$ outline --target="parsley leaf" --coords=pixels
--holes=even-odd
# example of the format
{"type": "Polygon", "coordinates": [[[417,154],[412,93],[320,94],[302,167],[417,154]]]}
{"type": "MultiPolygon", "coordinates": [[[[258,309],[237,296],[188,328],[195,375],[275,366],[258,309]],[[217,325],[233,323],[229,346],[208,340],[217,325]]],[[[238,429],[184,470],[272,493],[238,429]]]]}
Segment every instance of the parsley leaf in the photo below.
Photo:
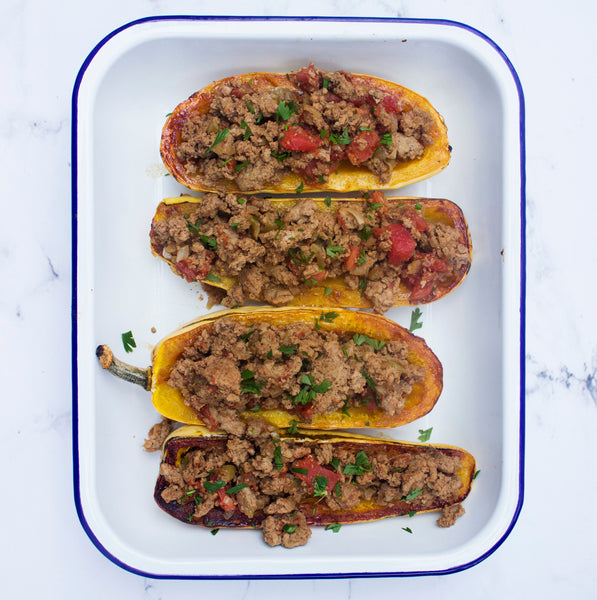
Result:
{"type": "Polygon", "coordinates": [[[422,328],[422,322],[419,321],[422,315],[422,311],[417,307],[412,311],[410,324],[409,331],[412,332],[418,329],[422,328]]]}
{"type": "Polygon", "coordinates": [[[355,459],[355,463],[350,463],[346,465],[343,469],[344,474],[351,475],[361,475],[365,473],[370,472],[372,467],[365,452],[361,451],[357,453],[355,459]]]}
{"type": "Polygon", "coordinates": [[[408,501],[414,500],[417,497],[422,493],[422,489],[413,489],[405,496],[402,498],[408,501]]]}
{"type": "Polygon", "coordinates": [[[355,333],[353,337],[353,341],[355,345],[359,346],[365,343],[370,346],[376,350],[381,350],[386,344],[386,340],[378,340],[361,333],[355,333]]]}
{"type": "Polygon", "coordinates": [[[326,525],[324,530],[326,531],[330,530],[334,532],[334,533],[338,533],[340,531],[341,525],[340,523],[335,523],[326,525]]]}
{"type": "Polygon", "coordinates": [[[290,423],[287,429],[287,432],[292,435],[296,434],[297,432],[297,427],[299,423],[299,422],[293,419],[290,423]]]}
{"type": "Polygon", "coordinates": [[[327,496],[327,489],[328,481],[326,477],[322,475],[317,475],[313,483],[314,487],[314,496],[327,496]]]}
{"type": "Polygon", "coordinates": [[[289,119],[296,111],[297,107],[294,101],[287,102],[281,100],[277,108],[276,117],[276,121],[279,121],[281,119],[285,121],[289,119]]]}
{"type": "Polygon", "coordinates": [[[403,527],[402,529],[407,532],[411,534],[413,533],[411,529],[408,527],[403,527]]]}
{"type": "Polygon", "coordinates": [[[215,146],[223,141],[229,133],[230,129],[226,128],[228,129],[220,130],[219,130],[216,135],[215,139],[212,145],[205,151],[204,155],[207,155],[215,146]]]}
{"type": "Polygon", "coordinates": [[[296,525],[289,524],[285,524],[282,529],[284,533],[292,533],[296,530],[298,526],[296,525]]]}
{"type": "Polygon", "coordinates": [[[221,480],[214,481],[216,482],[206,481],[204,484],[205,490],[208,492],[214,492],[223,487],[227,484],[225,482],[221,480]]]}
{"type": "Polygon", "coordinates": [[[131,353],[135,347],[136,349],[136,343],[133,336],[132,331],[129,331],[121,334],[122,342],[126,353],[131,353]]]}
{"type": "Polygon", "coordinates": [[[426,442],[430,439],[433,428],[432,426],[430,429],[424,430],[418,429],[419,433],[418,440],[422,442],[426,442]]]}
{"type": "Polygon", "coordinates": [[[342,247],[340,246],[328,246],[326,249],[326,253],[329,257],[333,258],[337,258],[344,251],[342,247]]]}
{"type": "Polygon", "coordinates": [[[212,273],[209,273],[206,278],[206,281],[221,282],[222,280],[216,275],[212,273]]]}
{"type": "Polygon", "coordinates": [[[248,484],[243,482],[230,488],[226,491],[226,494],[231,495],[238,493],[238,492],[246,487],[248,487],[248,484]]]}

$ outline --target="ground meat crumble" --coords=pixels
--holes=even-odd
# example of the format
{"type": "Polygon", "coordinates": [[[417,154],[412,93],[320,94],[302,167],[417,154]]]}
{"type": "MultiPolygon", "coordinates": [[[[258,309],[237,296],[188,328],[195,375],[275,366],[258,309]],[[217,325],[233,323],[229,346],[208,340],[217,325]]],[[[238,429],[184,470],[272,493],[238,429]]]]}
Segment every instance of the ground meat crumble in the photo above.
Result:
{"type": "Polygon", "coordinates": [[[392,515],[407,514],[419,511],[444,509],[444,517],[437,521],[441,527],[453,524],[456,517],[464,511],[458,503],[462,500],[462,483],[457,473],[461,461],[457,455],[428,446],[417,447],[394,444],[366,444],[347,441],[325,443],[266,435],[256,437],[230,437],[208,442],[183,440],[172,454],[178,458],[162,461],[155,494],[157,503],[168,512],[181,520],[210,527],[222,525],[262,527],[265,543],[290,548],[306,544],[311,534],[309,524],[325,524],[339,527],[341,523],[359,521],[358,513],[368,509],[370,518],[383,516],[384,508],[392,506],[392,515]],[[324,516],[315,516],[316,511],[324,516]]]}
{"type": "MultiPolygon", "coordinates": [[[[390,415],[399,414],[414,383],[424,380],[425,368],[408,361],[408,348],[404,342],[393,340],[386,342],[363,335],[318,329],[301,321],[282,326],[262,323],[248,324],[224,317],[201,328],[194,343],[184,349],[171,370],[168,385],[180,390],[186,404],[193,408],[212,429],[219,428],[235,435],[245,434],[247,423],[238,415],[242,411],[253,411],[257,419],[260,410],[283,410],[295,414],[298,422],[310,422],[314,414],[323,414],[341,411],[348,415],[351,408],[359,406],[377,408],[390,415]]],[[[325,313],[324,318],[332,320],[335,313],[325,313]]]]}
{"type": "Polygon", "coordinates": [[[470,267],[470,255],[465,234],[454,226],[426,219],[424,204],[415,201],[387,202],[382,194],[377,191],[364,195],[362,201],[338,202],[336,211],[320,207],[311,199],[301,199],[283,208],[266,199],[228,194],[207,193],[199,203],[186,202],[164,206],[164,217],[153,221],[150,236],[152,249],[156,254],[169,261],[175,272],[189,281],[218,281],[222,277],[233,278],[235,282],[221,301],[227,307],[243,305],[248,300],[281,306],[290,303],[296,295],[328,281],[341,280],[348,289],[358,290],[379,314],[395,304],[395,291],[400,284],[408,291],[410,304],[422,303],[434,296],[436,288],[449,286],[462,279],[470,267]]]}
{"type": "Polygon", "coordinates": [[[397,95],[376,87],[344,71],[325,71],[311,65],[288,75],[288,85],[264,89],[241,77],[226,80],[215,89],[207,113],[191,115],[182,126],[181,139],[175,154],[190,175],[200,175],[204,184],[216,188],[225,180],[233,180],[241,191],[259,190],[279,183],[286,173],[297,173],[307,182],[325,182],[342,162],[364,167],[378,176],[381,185],[388,182],[394,165],[398,162],[418,159],[433,141],[435,123],[429,112],[412,106],[397,95]]]}

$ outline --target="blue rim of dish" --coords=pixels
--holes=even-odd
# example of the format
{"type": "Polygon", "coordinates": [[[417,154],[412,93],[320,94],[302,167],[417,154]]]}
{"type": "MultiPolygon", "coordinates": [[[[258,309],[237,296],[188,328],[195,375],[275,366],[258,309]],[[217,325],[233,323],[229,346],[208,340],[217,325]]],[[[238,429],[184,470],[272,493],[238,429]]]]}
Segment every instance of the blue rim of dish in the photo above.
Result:
{"type": "Polygon", "coordinates": [[[368,578],[391,577],[408,577],[432,575],[445,575],[462,571],[477,565],[496,551],[510,534],[520,515],[524,498],[525,414],[525,365],[526,279],[526,185],[525,106],[523,89],[516,70],[502,49],[489,37],[471,26],[455,21],[440,19],[394,18],[370,17],[313,17],[309,16],[285,17],[168,15],[141,18],[119,27],[102,39],[87,56],[76,77],[72,97],[71,151],[72,161],[71,177],[72,243],[72,297],[71,306],[72,382],[73,480],[76,511],[82,527],[96,548],[113,563],[134,574],[156,579],[256,580],[368,578]],[[77,154],[77,105],[79,89],[87,68],[101,48],[111,39],[126,29],[152,21],[298,21],[385,23],[444,25],[463,29],[479,37],[491,46],[505,62],[513,78],[517,90],[519,102],[519,119],[521,194],[520,207],[521,228],[520,281],[520,354],[519,359],[520,379],[519,474],[519,497],[513,517],[500,539],[489,549],[473,561],[444,570],[426,571],[373,572],[253,575],[249,574],[227,575],[171,575],[146,572],[128,565],[109,552],[98,539],[85,518],[80,496],[78,441],[77,299],[77,244],[78,240],[77,221],[77,177],[78,173],[77,154]]]}

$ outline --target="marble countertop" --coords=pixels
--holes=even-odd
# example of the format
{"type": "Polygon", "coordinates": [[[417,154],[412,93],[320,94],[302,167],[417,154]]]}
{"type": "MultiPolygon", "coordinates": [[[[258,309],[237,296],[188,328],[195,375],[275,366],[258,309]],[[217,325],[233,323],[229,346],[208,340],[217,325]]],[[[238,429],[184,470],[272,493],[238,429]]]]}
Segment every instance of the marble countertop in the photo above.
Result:
{"type": "Polygon", "coordinates": [[[464,1],[314,1],[259,0],[250,7],[238,0],[225,3],[141,0],[89,4],[68,0],[56,5],[37,0],[6,0],[0,4],[0,74],[4,85],[0,100],[0,168],[7,187],[3,195],[0,243],[2,361],[4,383],[1,446],[6,457],[1,516],[0,574],[6,598],[194,598],[199,594],[238,599],[317,596],[360,600],[378,595],[457,598],[594,598],[597,594],[596,512],[591,502],[597,495],[595,459],[597,455],[597,318],[592,297],[596,287],[590,265],[597,260],[597,249],[591,217],[597,216],[591,186],[583,175],[593,172],[593,149],[597,126],[583,108],[597,101],[595,23],[597,8],[586,0],[573,0],[565,5],[544,2],[464,1]],[[172,14],[243,15],[249,10],[252,15],[311,15],[431,18],[459,21],[480,30],[499,45],[516,68],[525,93],[527,144],[527,307],[525,503],[515,528],[500,548],[478,565],[457,574],[430,577],[283,581],[181,581],[149,579],[129,573],[110,562],[90,543],[77,518],[73,497],[72,466],[70,193],[71,93],[78,70],[92,48],[114,29],[141,17],[172,14]]]}

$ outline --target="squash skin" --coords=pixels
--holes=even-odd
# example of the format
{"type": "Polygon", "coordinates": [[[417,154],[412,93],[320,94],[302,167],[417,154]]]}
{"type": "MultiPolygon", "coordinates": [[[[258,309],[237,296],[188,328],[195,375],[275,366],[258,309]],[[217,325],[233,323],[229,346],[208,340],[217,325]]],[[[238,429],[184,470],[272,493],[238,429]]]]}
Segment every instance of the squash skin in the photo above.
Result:
{"type": "MultiPolygon", "coordinates": [[[[463,212],[456,204],[446,199],[411,197],[385,197],[384,201],[387,205],[400,204],[414,208],[417,204],[422,204],[422,213],[430,223],[441,223],[456,228],[460,236],[460,242],[468,249],[469,259],[468,265],[462,267],[447,284],[438,284],[427,296],[414,301],[410,299],[411,291],[403,282],[395,287],[394,306],[413,306],[431,303],[442,298],[457,288],[465,280],[470,268],[473,252],[470,232],[463,212]]],[[[372,302],[357,290],[349,290],[341,278],[325,280],[302,290],[287,306],[328,307],[372,308],[372,302]]],[[[167,216],[167,212],[174,206],[184,214],[185,207],[201,202],[201,198],[187,195],[164,199],[158,206],[152,221],[152,227],[167,216]]],[[[317,204],[319,210],[327,212],[336,212],[340,207],[364,201],[354,198],[332,199],[328,207],[322,198],[309,198],[317,204]]],[[[236,278],[227,277],[213,271],[220,281],[204,280],[202,283],[228,291],[236,282],[236,278]]],[[[287,208],[297,203],[296,199],[269,199],[274,207],[287,208]]],[[[152,246],[152,253],[168,264],[173,272],[180,277],[172,260],[167,259],[152,246]]]]}
{"type": "MultiPolygon", "coordinates": [[[[342,161],[336,173],[331,173],[327,182],[306,181],[294,173],[286,175],[279,184],[253,190],[244,190],[243,193],[293,193],[302,183],[304,191],[323,191],[346,192],[367,189],[396,189],[429,178],[444,169],[449,164],[451,149],[447,135],[447,128],[442,117],[426,98],[396,83],[365,74],[352,74],[353,81],[388,92],[411,107],[425,110],[432,116],[434,127],[431,134],[435,142],[425,147],[423,155],[419,159],[399,162],[394,166],[389,182],[380,185],[379,177],[365,168],[351,165],[349,161],[342,161]]],[[[261,90],[283,87],[299,91],[299,87],[288,78],[286,73],[274,73],[254,72],[224,78],[213,82],[198,91],[177,106],[168,117],[163,128],[160,146],[161,157],[170,174],[180,183],[191,190],[200,191],[217,191],[222,189],[235,192],[240,190],[234,181],[222,180],[216,187],[205,184],[198,175],[189,175],[184,166],[177,158],[176,151],[181,141],[183,125],[192,114],[207,114],[216,89],[233,81],[247,83],[251,82],[252,88],[261,90]]]]}
{"type": "MultiPolygon", "coordinates": [[[[406,398],[405,407],[399,414],[393,415],[384,414],[381,409],[369,410],[365,407],[350,408],[350,417],[340,411],[326,414],[315,414],[311,423],[301,424],[305,429],[393,428],[413,421],[425,415],[435,406],[443,387],[443,369],[441,363],[422,338],[414,335],[404,328],[388,319],[374,314],[333,308],[338,316],[331,322],[320,321],[321,329],[361,333],[377,339],[406,341],[409,348],[408,360],[425,368],[424,380],[413,385],[413,389],[406,398]]],[[[172,369],[183,349],[194,343],[200,329],[218,319],[229,317],[245,323],[265,322],[282,325],[294,322],[302,322],[313,327],[324,310],[308,308],[270,308],[246,307],[244,308],[210,313],[188,324],[164,339],[155,346],[152,355],[151,391],[153,404],[157,411],[169,419],[188,424],[204,424],[200,417],[184,402],[181,392],[167,384],[172,369]]],[[[286,428],[297,418],[296,414],[282,410],[262,410],[257,413],[245,410],[240,415],[245,421],[257,417],[278,428],[286,428]]]]}
{"type": "MultiPolygon", "coordinates": [[[[476,466],[474,457],[467,451],[454,446],[425,444],[382,439],[355,433],[297,429],[296,433],[290,434],[286,431],[279,431],[280,439],[292,439],[298,442],[315,441],[321,444],[348,443],[358,451],[363,450],[370,459],[377,452],[404,452],[413,453],[435,451],[460,459],[460,465],[457,472],[461,485],[457,494],[449,503],[436,499],[432,504],[425,507],[418,505],[416,499],[410,501],[400,500],[390,505],[381,506],[372,501],[362,501],[356,508],[349,511],[332,511],[323,504],[307,500],[300,504],[308,525],[323,526],[335,523],[344,524],[373,521],[407,514],[412,511],[418,512],[430,512],[440,510],[447,506],[461,503],[468,495],[471,489],[476,466]]],[[[211,528],[220,527],[244,529],[261,527],[266,515],[258,513],[251,519],[238,510],[227,514],[220,508],[215,508],[200,519],[190,518],[188,505],[172,502],[166,503],[160,494],[167,485],[165,478],[159,474],[154,491],[154,500],[165,512],[183,522],[211,528]]],[[[164,442],[161,461],[174,465],[178,464],[180,458],[188,449],[215,446],[224,443],[227,438],[226,434],[218,432],[214,433],[203,427],[187,426],[174,431],[164,442]]]]}

